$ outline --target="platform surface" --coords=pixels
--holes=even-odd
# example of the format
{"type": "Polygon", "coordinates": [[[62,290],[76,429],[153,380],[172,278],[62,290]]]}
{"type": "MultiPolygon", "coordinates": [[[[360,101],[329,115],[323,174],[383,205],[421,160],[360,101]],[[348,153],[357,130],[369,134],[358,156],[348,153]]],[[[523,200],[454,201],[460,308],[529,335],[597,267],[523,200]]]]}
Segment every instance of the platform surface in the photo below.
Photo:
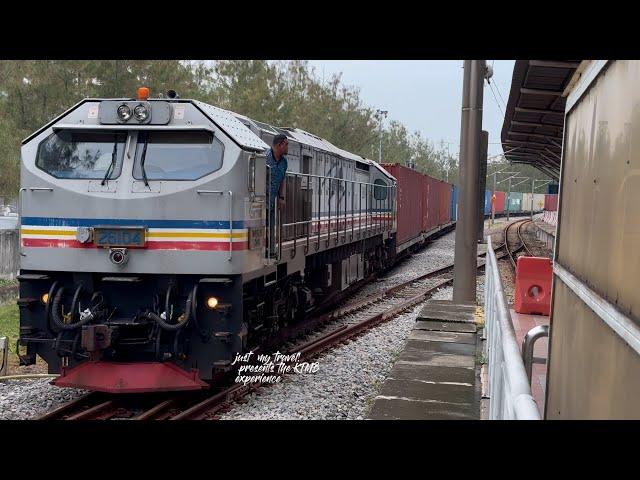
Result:
{"type": "Polygon", "coordinates": [[[479,419],[479,403],[478,366],[477,361],[478,345],[475,305],[462,305],[447,301],[430,301],[421,312],[402,352],[376,398],[368,418],[373,419],[430,420],[479,419]]]}

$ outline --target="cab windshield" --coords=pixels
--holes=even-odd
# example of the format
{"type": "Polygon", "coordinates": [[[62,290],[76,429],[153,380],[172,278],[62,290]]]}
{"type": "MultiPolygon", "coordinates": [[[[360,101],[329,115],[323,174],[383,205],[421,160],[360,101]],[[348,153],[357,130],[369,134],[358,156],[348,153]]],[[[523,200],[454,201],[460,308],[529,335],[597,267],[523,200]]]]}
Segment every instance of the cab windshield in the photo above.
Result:
{"type": "Polygon", "coordinates": [[[105,179],[113,179],[118,177],[121,172],[127,134],[123,132],[94,132],[67,130],[62,130],[53,133],[39,145],[36,161],[36,166],[53,176],[57,178],[74,179],[105,179]]]}
{"type": "Polygon", "coordinates": [[[133,173],[134,179],[141,180],[145,179],[152,180],[195,180],[218,170],[222,167],[223,153],[223,144],[208,131],[166,131],[152,130],[150,131],[141,131],[138,136],[133,173]]]}

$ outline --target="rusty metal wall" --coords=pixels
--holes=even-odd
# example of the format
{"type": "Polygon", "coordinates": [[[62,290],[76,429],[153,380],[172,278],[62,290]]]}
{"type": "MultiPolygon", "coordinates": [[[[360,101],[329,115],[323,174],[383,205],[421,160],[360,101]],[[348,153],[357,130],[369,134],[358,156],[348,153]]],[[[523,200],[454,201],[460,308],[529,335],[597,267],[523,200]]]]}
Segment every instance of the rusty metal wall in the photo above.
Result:
{"type": "MultiPolygon", "coordinates": [[[[556,252],[556,261],[636,323],[640,323],[640,160],[640,61],[616,61],[609,63],[566,117],[556,252]]],[[[640,376],[640,360],[638,354],[554,275],[546,418],[640,418],[640,376]]]]}

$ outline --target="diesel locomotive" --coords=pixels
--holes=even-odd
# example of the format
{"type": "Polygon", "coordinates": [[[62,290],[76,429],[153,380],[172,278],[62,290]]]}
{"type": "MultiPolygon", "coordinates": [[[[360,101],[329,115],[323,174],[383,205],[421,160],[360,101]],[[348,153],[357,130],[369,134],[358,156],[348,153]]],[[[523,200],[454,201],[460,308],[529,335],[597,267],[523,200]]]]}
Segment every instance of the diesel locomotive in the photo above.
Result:
{"type": "Polygon", "coordinates": [[[295,323],[327,299],[392,263],[397,254],[396,179],[376,162],[341,149],[319,137],[297,128],[278,128],[196,100],[181,99],[173,92],[160,98],[149,98],[148,90],[141,87],[136,98],[82,100],[24,140],[21,148],[19,309],[20,317],[19,357],[22,365],[34,364],[37,355],[44,359],[51,373],[60,373],[53,383],[60,386],[121,393],[205,388],[213,378],[230,370],[234,355],[259,346],[284,326],[295,323]],[[267,214],[268,178],[265,155],[275,134],[286,134],[289,144],[285,208],[276,213],[275,236],[270,238],[267,214]],[[271,241],[275,243],[276,256],[269,255],[271,241]]]}

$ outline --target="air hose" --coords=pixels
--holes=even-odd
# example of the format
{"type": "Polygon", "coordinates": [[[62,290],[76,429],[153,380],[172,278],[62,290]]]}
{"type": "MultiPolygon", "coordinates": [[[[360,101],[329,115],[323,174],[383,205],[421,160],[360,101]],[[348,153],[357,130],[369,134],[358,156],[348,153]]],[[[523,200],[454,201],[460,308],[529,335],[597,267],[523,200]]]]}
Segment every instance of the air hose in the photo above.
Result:
{"type": "MultiPolygon", "coordinates": [[[[158,324],[163,330],[172,331],[176,331],[186,326],[190,320],[192,307],[192,298],[190,293],[187,299],[183,316],[185,317],[181,322],[173,324],[169,323],[153,312],[148,312],[144,315],[158,324]]],[[[170,318],[169,312],[170,296],[173,288],[171,285],[167,291],[165,303],[165,310],[170,318]]]]}
{"type": "MultiPolygon", "coordinates": [[[[51,307],[51,317],[53,322],[56,327],[62,330],[73,330],[89,323],[95,318],[95,313],[91,311],[78,321],[74,323],[70,323],[66,324],[60,316],[62,297],[66,287],[61,287],[56,294],[51,307]]],[[[71,315],[71,319],[77,318],[75,311],[77,308],[80,294],[83,290],[83,286],[79,285],[74,294],[70,313],[71,315]]]]}

